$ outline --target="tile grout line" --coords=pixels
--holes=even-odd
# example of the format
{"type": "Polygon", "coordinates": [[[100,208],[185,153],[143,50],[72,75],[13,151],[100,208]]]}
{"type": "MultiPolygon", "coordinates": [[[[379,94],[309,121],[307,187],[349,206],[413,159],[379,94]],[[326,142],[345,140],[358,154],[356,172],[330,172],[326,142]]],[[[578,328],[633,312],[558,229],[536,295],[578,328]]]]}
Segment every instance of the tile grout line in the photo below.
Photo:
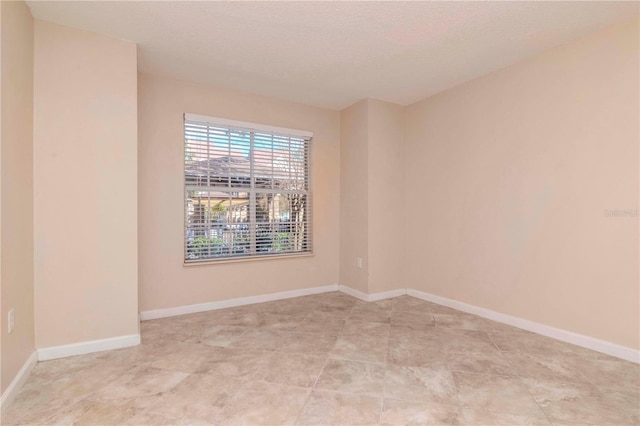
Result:
{"type": "Polygon", "coordinates": [[[300,424],[299,423],[300,418],[304,412],[304,411],[312,396],[317,384],[320,379],[329,360],[329,357],[327,356],[320,372],[316,378],[313,384],[309,389],[309,394],[306,399],[294,423],[296,425],[300,424]]]}
{"type": "MultiPolygon", "coordinates": [[[[310,400],[313,393],[316,388],[317,384],[320,379],[329,360],[331,351],[329,351],[326,358],[321,370],[310,389],[309,394],[306,399],[294,423],[294,424],[298,426],[300,418],[303,414],[306,407],[310,400]]],[[[352,306],[349,315],[350,315],[353,308],[352,306]]],[[[336,341],[337,344],[337,338],[336,341]]],[[[346,318],[345,321],[346,323],[346,318]]]]}
{"type": "MultiPolygon", "coordinates": [[[[458,402],[456,409],[466,423],[467,421],[463,411],[463,406],[462,401],[460,397],[460,390],[458,384],[457,384],[452,371],[448,361],[449,357],[447,353],[447,357],[444,364],[448,371],[451,382],[452,382],[456,392],[455,395],[456,399],[458,402]]],[[[435,321],[435,316],[434,319],[435,321]]]]}
{"type": "MultiPolygon", "coordinates": [[[[309,403],[312,395],[314,391],[325,391],[328,393],[347,394],[348,395],[363,396],[368,394],[346,392],[328,389],[320,389],[317,387],[329,361],[337,359],[331,355],[331,351],[328,353],[324,354],[326,357],[318,375],[313,382],[310,388],[305,387],[309,393],[303,403],[300,411],[295,419],[296,424],[300,421],[306,407],[309,403]]],[[[382,414],[384,409],[386,388],[387,380],[386,380],[389,367],[391,346],[390,337],[392,333],[392,328],[390,323],[388,330],[387,337],[387,349],[384,360],[385,376],[383,381],[382,394],[380,401],[380,412],[378,418],[380,423],[382,420],[382,414]]],[[[499,330],[476,330],[482,332],[487,335],[489,341],[497,351],[496,354],[502,357],[513,351],[504,350],[500,349],[496,343],[496,339],[510,333],[499,330]]],[[[590,385],[596,391],[598,399],[604,401],[602,397],[606,396],[607,382],[600,386],[597,385],[579,370],[571,368],[572,371],[577,373],[579,378],[584,379],[586,384],[590,385]]],[[[519,381],[527,390],[528,394],[534,401],[543,414],[545,419],[551,424],[553,423],[547,413],[533,396],[532,389],[525,383],[525,379],[527,379],[526,372],[521,372],[525,375],[515,374],[508,377],[517,377],[519,381]]],[[[458,389],[458,385],[453,378],[453,372],[459,370],[453,370],[449,362],[445,360],[445,365],[456,389],[456,398],[458,402],[457,412],[462,412],[462,419],[466,420],[462,411],[464,408],[474,408],[470,406],[463,406],[460,400],[460,390],[458,389]]],[[[633,423],[633,416],[629,411],[629,407],[628,404],[622,406],[622,410],[623,418],[628,419],[633,423]]],[[[251,348],[251,349],[267,353],[271,356],[275,354],[283,354],[286,352],[281,352],[281,347],[277,346],[275,350],[271,351],[265,351],[260,348],[251,348]]],[[[249,328],[243,325],[244,331],[239,335],[234,337],[231,341],[234,341],[245,334],[250,330],[261,330],[263,329],[256,326],[249,328]]],[[[539,357],[535,354],[529,354],[520,351],[529,347],[525,344],[517,350],[513,352],[521,355],[539,357]]],[[[313,305],[304,306],[304,309],[308,311],[314,311],[317,307],[323,305],[315,301],[313,305]]],[[[348,314],[344,320],[344,324],[346,324],[356,308],[355,302],[348,311],[348,314]]],[[[380,365],[380,363],[349,359],[348,358],[343,361],[367,364],[375,364],[380,365]]],[[[557,383],[565,383],[569,385],[580,383],[568,380],[561,378],[566,375],[560,372],[561,380],[557,383]]],[[[296,330],[272,330],[270,329],[266,331],[272,332],[274,331],[281,333],[294,334],[296,330]]],[[[80,402],[84,400],[91,400],[93,393],[91,393],[87,396],[76,401],[80,402]]],[[[440,330],[450,328],[458,330],[456,327],[439,326],[440,330]]],[[[436,324],[435,314],[431,313],[434,323],[434,329],[436,324]]],[[[263,366],[257,370],[254,374],[256,374],[264,368],[267,368],[263,366]]],[[[492,373],[482,372],[484,373],[474,373],[477,374],[494,374],[492,373]]],[[[558,361],[565,361],[565,358],[558,358],[558,361]]],[[[393,314],[394,308],[392,303],[391,314],[393,314]]],[[[197,342],[197,344],[208,346],[201,342],[197,342]]],[[[573,355],[569,352],[566,352],[566,356],[573,355]]],[[[50,415],[59,414],[52,411],[50,415]]],[[[495,411],[506,413],[505,411],[495,410],[495,411]]],[[[304,318],[308,317],[311,314],[306,314],[304,318]]],[[[586,371],[590,372],[591,368],[587,368],[586,371]]],[[[318,333],[304,333],[313,335],[318,333]]],[[[601,369],[599,368],[593,371],[601,371],[601,369]]],[[[343,324],[343,328],[339,335],[345,329],[343,324]]],[[[172,340],[166,340],[171,344],[172,340]]],[[[186,377],[194,373],[188,373],[186,377]]],[[[507,414],[520,415],[513,413],[509,413],[507,414]]],[[[474,374],[473,372],[462,372],[474,374]]],[[[301,354],[306,356],[311,354],[301,354]]],[[[622,372],[626,372],[626,370],[621,370],[622,372]]],[[[201,315],[197,313],[193,315],[201,315]]],[[[576,356],[580,356],[580,354],[576,354],[576,356]]],[[[487,411],[494,411],[494,410],[486,410],[487,411]]],[[[588,367],[590,365],[584,364],[588,367]]],[[[403,312],[399,311],[395,310],[397,312],[403,312]]],[[[572,376],[568,376],[570,379],[572,376]]],[[[108,384],[104,386],[110,386],[108,384]]],[[[220,325],[224,327],[221,323],[220,325]]],[[[235,349],[231,347],[230,349],[235,349]]]]}
{"type": "MultiPolygon", "coordinates": [[[[576,371],[582,378],[583,376],[584,380],[594,388],[600,396],[600,397],[604,396],[604,394],[601,390],[599,386],[594,383],[585,375],[580,371],[578,370],[573,370],[576,371]]],[[[627,408],[626,407],[623,411],[624,415],[630,420],[630,424],[634,424],[634,421],[632,416],[627,408]]]]}
{"type": "Polygon", "coordinates": [[[389,355],[391,348],[391,339],[390,341],[391,333],[391,326],[393,311],[394,311],[393,300],[391,303],[391,308],[389,320],[389,327],[387,337],[387,350],[385,354],[385,360],[384,364],[385,368],[385,372],[383,380],[383,386],[381,398],[380,403],[379,424],[382,424],[382,417],[384,409],[385,398],[386,392],[387,376],[389,369],[389,355]]]}
{"type": "Polygon", "coordinates": [[[549,417],[547,413],[537,400],[533,395],[529,387],[525,382],[522,376],[518,375],[516,375],[527,391],[527,392],[531,397],[535,403],[539,408],[551,426],[552,425],[554,424],[549,417]]]}

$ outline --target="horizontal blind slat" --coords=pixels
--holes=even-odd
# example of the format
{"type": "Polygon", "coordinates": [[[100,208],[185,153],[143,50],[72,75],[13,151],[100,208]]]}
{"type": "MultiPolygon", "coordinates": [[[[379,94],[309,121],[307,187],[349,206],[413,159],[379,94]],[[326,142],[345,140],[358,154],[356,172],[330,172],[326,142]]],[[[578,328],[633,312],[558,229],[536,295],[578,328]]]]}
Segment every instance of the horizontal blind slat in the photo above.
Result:
{"type": "Polygon", "coordinates": [[[185,119],[184,131],[185,151],[185,261],[190,261],[311,252],[312,246],[312,198],[309,190],[310,168],[310,137],[222,126],[218,124],[185,119]]]}

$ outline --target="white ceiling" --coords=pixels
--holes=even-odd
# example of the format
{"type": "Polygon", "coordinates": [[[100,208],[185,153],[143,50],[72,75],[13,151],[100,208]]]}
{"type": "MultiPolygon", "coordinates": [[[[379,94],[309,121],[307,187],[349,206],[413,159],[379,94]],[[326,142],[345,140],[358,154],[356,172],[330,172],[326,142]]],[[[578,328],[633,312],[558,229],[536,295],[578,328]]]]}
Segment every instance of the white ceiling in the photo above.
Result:
{"type": "Polygon", "coordinates": [[[32,14],[36,18],[136,42],[139,46],[138,65],[141,72],[168,76],[236,89],[322,107],[341,109],[361,99],[369,97],[406,105],[468,80],[472,79],[537,53],[638,14],[639,2],[277,2],[140,2],[28,1],[32,14]]]}

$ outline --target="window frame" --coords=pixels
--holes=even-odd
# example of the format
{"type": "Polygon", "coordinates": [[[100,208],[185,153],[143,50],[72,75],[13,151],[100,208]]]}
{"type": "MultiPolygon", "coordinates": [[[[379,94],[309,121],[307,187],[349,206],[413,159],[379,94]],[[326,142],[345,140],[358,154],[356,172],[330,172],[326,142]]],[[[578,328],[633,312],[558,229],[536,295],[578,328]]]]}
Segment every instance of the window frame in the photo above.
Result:
{"type": "MultiPolygon", "coordinates": [[[[314,237],[313,168],[313,133],[308,131],[240,121],[194,114],[184,113],[182,118],[183,146],[182,154],[183,204],[183,266],[200,266],[213,264],[306,257],[314,255],[314,237]],[[190,230],[188,205],[189,193],[187,181],[187,146],[186,127],[188,122],[196,122],[233,131],[244,131],[250,133],[251,148],[253,148],[255,133],[304,139],[306,162],[306,171],[305,176],[306,190],[304,191],[305,203],[308,209],[306,212],[304,238],[305,250],[278,253],[258,253],[256,239],[258,235],[257,228],[259,221],[255,219],[255,214],[250,215],[247,223],[251,234],[251,253],[240,255],[229,254],[217,257],[207,257],[199,259],[189,259],[188,240],[188,234],[190,230]]],[[[251,209],[255,210],[257,205],[256,196],[267,192],[255,186],[256,176],[251,166],[250,187],[236,187],[230,186],[221,192],[231,193],[236,192],[246,192],[249,196],[251,209]]],[[[255,157],[250,155],[249,160],[251,164],[255,161],[255,157]]],[[[215,190],[216,186],[209,186],[210,190],[215,190]]],[[[280,193],[274,187],[272,193],[280,193]]]]}

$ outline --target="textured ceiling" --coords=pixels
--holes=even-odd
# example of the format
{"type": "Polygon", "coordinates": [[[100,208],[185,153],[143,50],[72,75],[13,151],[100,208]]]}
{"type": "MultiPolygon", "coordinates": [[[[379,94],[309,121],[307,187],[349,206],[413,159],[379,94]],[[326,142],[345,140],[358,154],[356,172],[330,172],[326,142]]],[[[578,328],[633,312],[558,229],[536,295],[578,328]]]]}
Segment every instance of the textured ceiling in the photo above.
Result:
{"type": "Polygon", "coordinates": [[[187,2],[140,2],[28,1],[35,18],[133,41],[139,44],[138,62],[140,71],[221,86],[333,109],[341,109],[361,99],[370,97],[406,105],[529,56],[638,14],[639,3],[635,2],[187,2]]]}

